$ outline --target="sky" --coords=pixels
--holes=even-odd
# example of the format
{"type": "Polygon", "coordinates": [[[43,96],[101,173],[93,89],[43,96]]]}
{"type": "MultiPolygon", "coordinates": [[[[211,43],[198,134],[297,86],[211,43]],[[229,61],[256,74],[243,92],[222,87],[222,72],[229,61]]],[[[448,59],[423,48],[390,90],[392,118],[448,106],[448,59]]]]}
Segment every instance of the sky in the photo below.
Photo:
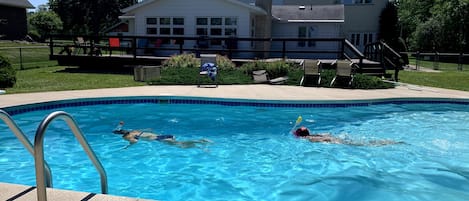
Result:
{"type": "Polygon", "coordinates": [[[29,0],[29,1],[36,9],[32,9],[35,10],[38,8],[39,4],[40,5],[48,3],[48,0],[29,0]]]}

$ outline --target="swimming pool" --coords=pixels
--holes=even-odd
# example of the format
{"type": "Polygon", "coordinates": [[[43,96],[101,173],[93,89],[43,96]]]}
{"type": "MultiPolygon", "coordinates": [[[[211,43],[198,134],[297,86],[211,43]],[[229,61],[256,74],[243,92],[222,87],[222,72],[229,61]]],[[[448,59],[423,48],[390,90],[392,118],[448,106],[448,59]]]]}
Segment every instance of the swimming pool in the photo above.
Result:
{"type": "MultiPolygon", "coordinates": [[[[185,97],[123,97],[111,99],[84,99],[18,107],[6,109],[32,142],[40,120],[53,111],[62,110],[71,114],[76,120],[107,172],[110,194],[160,200],[466,200],[469,196],[469,125],[469,101],[438,99],[397,99],[345,102],[298,102],[207,99],[185,97]],[[135,129],[152,128],[155,133],[174,134],[179,140],[210,139],[213,144],[193,149],[182,149],[157,142],[141,142],[126,149],[122,149],[127,143],[111,132],[120,120],[126,121],[126,127],[135,129]],[[335,144],[312,143],[295,138],[289,132],[299,114],[303,116],[303,124],[315,132],[329,132],[337,136],[360,142],[383,139],[403,141],[408,144],[385,146],[354,146],[335,144]]],[[[99,176],[63,121],[54,121],[47,130],[44,141],[45,158],[52,170],[54,187],[58,188],[100,193],[99,176]]],[[[0,181],[35,186],[34,160],[1,121],[0,133],[0,181]]]]}

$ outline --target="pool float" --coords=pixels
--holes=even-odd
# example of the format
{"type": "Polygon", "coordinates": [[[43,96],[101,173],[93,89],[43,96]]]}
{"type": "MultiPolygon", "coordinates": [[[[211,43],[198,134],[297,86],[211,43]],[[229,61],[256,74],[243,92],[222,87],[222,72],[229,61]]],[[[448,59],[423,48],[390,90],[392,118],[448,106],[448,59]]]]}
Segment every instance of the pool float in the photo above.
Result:
{"type": "Polygon", "coordinates": [[[0,95],[3,94],[7,93],[6,92],[5,90],[0,90],[0,95]]]}

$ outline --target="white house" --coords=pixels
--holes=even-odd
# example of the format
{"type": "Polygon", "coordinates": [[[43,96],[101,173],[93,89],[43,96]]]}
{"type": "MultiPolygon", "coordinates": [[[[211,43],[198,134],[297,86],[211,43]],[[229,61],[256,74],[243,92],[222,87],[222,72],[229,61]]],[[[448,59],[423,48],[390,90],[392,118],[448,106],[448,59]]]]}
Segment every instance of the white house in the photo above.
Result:
{"type": "MultiPolygon", "coordinates": [[[[353,19],[353,15],[359,7],[355,7],[351,13],[347,11],[348,5],[360,1],[358,0],[339,1],[333,0],[326,0],[316,1],[319,5],[306,4],[314,1],[262,0],[159,0],[145,0],[137,4],[122,10],[123,14],[120,18],[129,26],[122,35],[149,36],[181,36],[190,37],[207,36],[211,39],[207,43],[207,48],[220,49],[226,46],[226,42],[215,38],[220,37],[257,38],[334,38],[347,37],[358,45],[362,44],[358,38],[365,37],[360,30],[353,29],[359,25],[347,25],[348,18],[353,19]],[[354,34],[348,34],[350,30],[354,34]]],[[[320,50],[333,51],[339,48],[337,43],[305,41],[296,41],[287,43],[287,49],[296,51],[311,50],[320,50]]],[[[237,43],[237,49],[270,50],[280,50],[284,44],[273,42],[257,42],[241,41],[237,43]]],[[[164,47],[179,46],[177,41],[155,40],[157,41],[149,41],[149,46],[164,47]]],[[[278,52],[267,55],[262,55],[247,52],[237,55],[241,57],[267,56],[274,57],[280,56],[278,52]]],[[[371,37],[366,34],[366,41],[369,42],[368,38],[374,38],[376,31],[363,26],[365,33],[372,33],[371,37]]],[[[186,41],[183,45],[188,48],[196,46],[196,41],[186,41]]],[[[315,57],[334,57],[334,54],[320,54],[315,57]]],[[[304,57],[301,52],[292,57],[304,57]]],[[[367,3],[372,0],[360,0],[367,3]]],[[[350,20],[357,24],[359,20],[350,20]]],[[[160,51],[161,55],[168,53],[160,51]]],[[[366,15],[367,11],[359,14],[366,15]]],[[[377,21],[379,19],[368,19],[377,21]]]]}

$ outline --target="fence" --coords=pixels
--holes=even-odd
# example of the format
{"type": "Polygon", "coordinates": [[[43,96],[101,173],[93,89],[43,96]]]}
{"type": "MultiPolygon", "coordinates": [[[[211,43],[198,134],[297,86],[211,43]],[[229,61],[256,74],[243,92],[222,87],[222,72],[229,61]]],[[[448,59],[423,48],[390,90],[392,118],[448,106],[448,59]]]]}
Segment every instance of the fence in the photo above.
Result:
{"type": "Polygon", "coordinates": [[[401,52],[410,55],[415,58],[415,62],[410,64],[414,65],[416,70],[420,70],[421,67],[433,68],[431,69],[435,70],[444,70],[469,71],[469,68],[465,68],[466,65],[469,64],[469,54],[463,53],[446,53],[434,52],[430,53],[412,52],[401,52]]]}
{"type": "Polygon", "coordinates": [[[14,68],[20,70],[35,68],[51,66],[57,65],[57,61],[51,61],[49,58],[49,54],[50,54],[48,46],[23,46],[21,47],[0,47],[0,55],[7,58],[14,68]]]}

